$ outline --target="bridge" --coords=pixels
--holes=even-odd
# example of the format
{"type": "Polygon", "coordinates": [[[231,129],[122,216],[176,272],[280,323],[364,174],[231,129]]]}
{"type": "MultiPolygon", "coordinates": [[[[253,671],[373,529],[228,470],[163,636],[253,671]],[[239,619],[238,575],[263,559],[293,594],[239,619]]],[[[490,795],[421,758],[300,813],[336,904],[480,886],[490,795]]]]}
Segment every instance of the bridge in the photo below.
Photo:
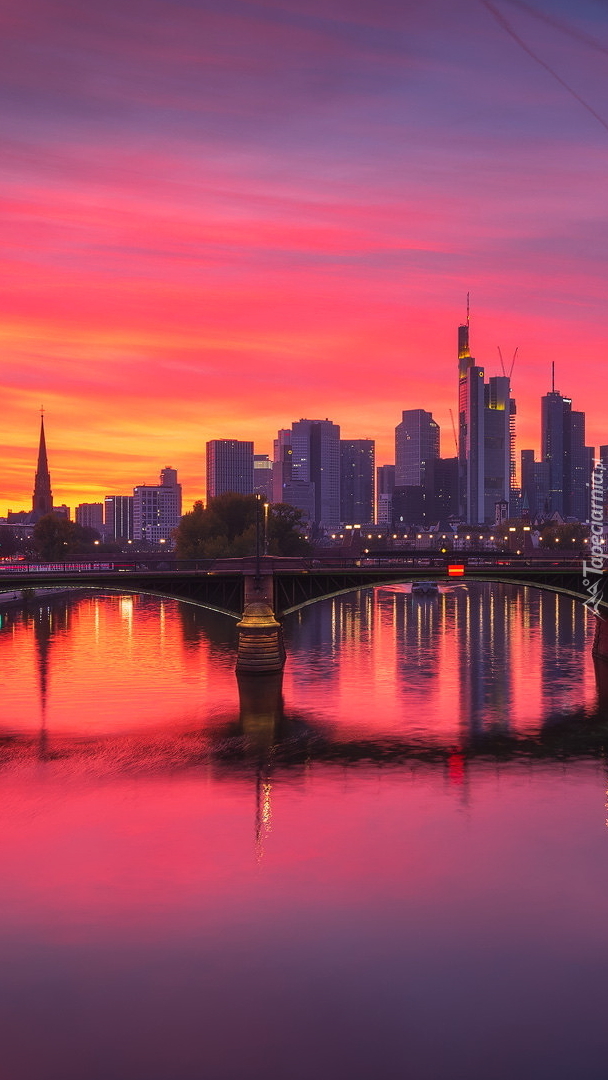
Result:
{"type": "Polygon", "coordinates": [[[594,653],[608,659],[608,590],[604,589],[607,573],[585,573],[582,559],[510,556],[502,553],[398,553],[349,559],[326,556],[312,559],[265,557],[187,561],[177,561],[150,556],[132,562],[109,556],[108,561],[75,559],[52,563],[18,562],[0,564],[0,593],[25,589],[68,588],[140,593],[179,600],[214,610],[239,620],[239,654],[237,664],[242,670],[271,671],[283,667],[282,636],[278,619],[321,600],[363,588],[428,580],[450,583],[480,581],[528,586],[563,594],[594,607],[598,620],[594,653]]]}

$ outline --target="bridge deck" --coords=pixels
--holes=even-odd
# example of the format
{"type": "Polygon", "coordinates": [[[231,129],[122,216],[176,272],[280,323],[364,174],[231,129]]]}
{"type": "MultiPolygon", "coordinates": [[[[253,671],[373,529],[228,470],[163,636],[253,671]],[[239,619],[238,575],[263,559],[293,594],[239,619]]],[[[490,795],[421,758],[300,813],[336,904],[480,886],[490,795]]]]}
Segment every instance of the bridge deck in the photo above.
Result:
{"type": "MultiPolygon", "coordinates": [[[[444,582],[465,584],[469,581],[486,581],[535,587],[565,594],[588,603],[593,597],[589,587],[593,585],[601,598],[607,574],[584,578],[582,561],[549,559],[471,558],[457,554],[448,559],[444,556],[417,557],[413,555],[389,561],[385,559],[343,560],[259,559],[222,560],[155,566],[150,562],[131,563],[127,566],[111,563],[18,563],[0,567],[0,592],[19,589],[72,588],[143,593],[174,598],[240,617],[243,610],[245,577],[252,579],[258,570],[266,580],[273,576],[275,612],[279,615],[285,615],[320,599],[362,588],[428,579],[444,582]],[[461,576],[454,576],[454,565],[464,568],[461,576]]],[[[598,611],[608,615],[608,590],[605,598],[598,601],[598,611]]]]}

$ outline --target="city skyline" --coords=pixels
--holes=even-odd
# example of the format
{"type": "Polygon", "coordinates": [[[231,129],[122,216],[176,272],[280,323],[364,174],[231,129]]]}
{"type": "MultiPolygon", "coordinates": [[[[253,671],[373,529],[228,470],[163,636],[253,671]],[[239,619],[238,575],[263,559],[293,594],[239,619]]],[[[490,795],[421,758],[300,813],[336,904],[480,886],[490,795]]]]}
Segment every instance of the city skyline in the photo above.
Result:
{"type": "MultiPolygon", "coordinates": [[[[254,442],[243,442],[235,439],[211,440],[207,442],[202,460],[206,463],[199,480],[199,488],[191,503],[187,497],[183,501],[183,512],[187,511],[194,502],[200,500],[206,503],[216,494],[226,491],[249,493],[259,489],[260,476],[255,480],[254,465],[264,465],[264,492],[269,501],[288,501],[304,509],[305,520],[323,520],[319,505],[316,512],[305,502],[301,503],[301,491],[297,497],[291,489],[293,480],[310,481],[310,464],[304,465],[304,458],[300,459],[305,444],[296,456],[296,469],[290,456],[288,472],[284,474],[283,455],[283,441],[287,447],[291,456],[294,431],[306,430],[305,442],[310,438],[309,429],[325,429],[332,430],[335,443],[335,464],[336,476],[334,481],[337,486],[331,497],[333,510],[325,524],[336,524],[340,517],[340,506],[344,510],[341,500],[346,496],[346,490],[341,490],[340,476],[344,466],[340,467],[340,456],[348,447],[363,450],[364,444],[370,448],[372,464],[373,487],[375,491],[375,498],[371,500],[375,516],[379,511],[375,479],[376,465],[379,472],[392,468],[394,480],[396,468],[402,483],[419,484],[432,490],[434,469],[431,469],[430,479],[423,480],[419,471],[422,458],[428,456],[429,452],[437,467],[461,460],[465,464],[471,453],[467,440],[462,434],[459,441],[464,453],[464,457],[454,452],[457,448],[442,454],[440,450],[440,429],[429,410],[402,410],[401,421],[393,428],[393,462],[378,462],[375,439],[342,439],[340,425],[331,420],[303,419],[293,421],[290,429],[280,428],[273,442],[273,456],[255,453],[254,442]],[[406,452],[404,438],[409,440],[419,428],[422,420],[428,429],[428,434],[424,436],[425,451],[421,450],[420,435],[416,445],[412,442],[412,449],[406,452]],[[406,434],[409,425],[413,425],[410,434],[406,434]],[[270,469],[270,478],[266,478],[266,469],[270,469]],[[411,457],[410,467],[404,464],[411,457]],[[237,452],[238,462],[232,459],[237,452]],[[411,477],[407,469],[413,470],[411,477]]],[[[461,507],[461,518],[468,521],[491,520],[496,499],[504,498],[508,501],[514,492],[509,482],[516,477],[512,470],[515,466],[517,471],[515,490],[520,497],[527,496],[526,510],[531,508],[531,489],[535,450],[523,446],[509,423],[509,410],[504,414],[504,404],[509,402],[509,377],[490,377],[490,383],[485,385],[486,398],[489,402],[493,394],[503,393],[504,400],[497,413],[499,428],[492,428],[490,433],[495,442],[497,432],[502,431],[502,438],[497,440],[503,447],[498,457],[506,455],[504,473],[500,482],[504,488],[504,493],[492,489],[497,481],[493,480],[488,489],[487,478],[481,480],[481,490],[485,495],[485,509],[481,498],[479,517],[466,511],[468,481],[466,464],[461,468],[460,487],[460,497],[464,502],[461,507]]],[[[41,411],[36,473],[34,479],[33,505],[35,512],[40,502],[40,476],[44,486],[45,498],[53,500],[47,455],[44,410],[41,411]]],[[[576,462],[576,480],[574,473],[570,482],[572,491],[589,482],[593,460],[605,452],[606,443],[593,447],[587,447],[584,455],[582,448],[576,462]]],[[[548,401],[554,398],[566,404],[569,416],[572,400],[553,389],[542,397],[539,404],[542,429],[541,450],[536,468],[549,469],[546,463],[552,456],[547,444],[545,411],[548,401]]],[[[464,353],[474,365],[474,360],[468,352],[468,322],[457,327],[457,367],[462,371],[464,353]],[[463,351],[462,344],[466,339],[466,347],[463,351]]],[[[121,499],[145,489],[154,490],[154,485],[145,482],[139,485],[127,484],[128,490],[110,495],[106,490],[101,497],[102,505],[110,499],[121,499]]],[[[84,499],[70,507],[55,500],[54,505],[58,512],[73,510],[75,520],[80,509],[101,505],[94,500],[84,499]]],[[[577,419],[578,439],[583,447],[586,415],[583,410],[572,412],[572,417],[577,419]]],[[[556,501],[551,500],[551,511],[571,513],[574,505],[562,505],[562,496],[558,496],[556,501]]],[[[177,472],[172,466],[165,466],[161,471],[161,485],[166,485],[165,473],[174,476],[172,483],[177,483],[177,472]]],[[[581,502],[576,504],[576,516],[585,521],[583,506],[587,497],[580,494],[581,502]]],[[[29,512],[29,504],[21,507],[9,507],[12,512],[29,512]]],[[[483,370],[473,366],[470,370],[476,375],[483,375],[483,370]]],[[[456,427],[452,416],[452,439],[456,440],[456,427]]],[[[556,491],[561,490],[563,483],[563,477],[555,486],[556,491]]],[[[438,480],[440,489],[445,482],[442,474],[438,480]]],[[[182,486],[180,483],[180,514],[182,506],[182,486]]],[[[492,461],[491,473],[496,471],[496,462],[492,461]]],[[[516,411],[512,410],[511,420],[516,420],[516,411]]],[[[490,404],[490,416],[495,405],[490,404]]],[[[546,479],[547,491],[551,488],[546,479]]],[[[384,520],[381,511],[379,520],[384,520]]],[[[446,437],[444,431],[441,441],[446,437]]]]}
{"type": "Polygon", "coordinates": [[[271,455],[274,434],[291,416],[334,416],[345,439],[375,438],[377,463],[391,462],[396,411],[429,408],[442,430],[442,456],[451,453],[450,409],[454,411],[453,327],[463,321],[466,293],[471,293],[471,350],[488,378],[501,375],[498,347],[508,359],[519,349],[511,387],[518,404],[518,446],[541,451],[537,401],[549,391],[552,361],[556,363],[556,387],[586,411],[589,445],[605,443],[600,395],[608,328],[604,282],[606,123],[599,110],[605,97],[608,11],[590,0],[528,3],[434,0],[429,4],[335,0],[330,7],[279,0],[264,7],[175,2],[169,17],[163,6],[80,3],[77,17],[68,5],[24,2],[3,28],[8,55],[1,72],[3,170],[2,449],[4,464],[1,512],[29,505],[36,412],[44,403],[53,435],[52,477],[56,500],[72,506],[148,482],[164,462],[178,464],[187,504],[204,492],[200,463],[206,441],[236,436],[271,455]]]}

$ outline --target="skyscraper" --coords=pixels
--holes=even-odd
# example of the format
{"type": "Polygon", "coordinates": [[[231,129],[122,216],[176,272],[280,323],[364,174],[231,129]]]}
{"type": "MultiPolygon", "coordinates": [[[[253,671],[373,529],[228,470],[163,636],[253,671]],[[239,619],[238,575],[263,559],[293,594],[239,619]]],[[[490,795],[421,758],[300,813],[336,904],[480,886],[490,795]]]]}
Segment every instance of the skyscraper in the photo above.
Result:
{"type": "Polygon", "coordinates": [[[549,466],[547,462],[536,462],[534,456],[534,450],[525,448],[521,453],[521,480],[522,514],[530,517],[531,521],[549,514],[549,466]]]}
{"type": "Polygon", "coordinates": [[[329,420],[314,420],[302,419],[292,425],[292,478],[294,482],[314,483],[314,523],[317,527],[334,528],[339,526],[340,520],[340,427],[329,420]]]}
{"type": "Polygon", "coordinates": [[[594,449],[585,445],[585,413],[572,410],[572,399],[563,396],[555,390],[553,381],[552,390],[541,399],[541,455],[548,468],[548,509],[550,513],[558,512],[562,517],[573,517],[586,522],[589,518],[590,481],[594,449]]]}
{"type": "Polygon", "coordinates": [[[468,523],[481,523],[484,519],[484,419],[483,412],[485,403],[484,386],[484,370],[476,365],[469,346],[469,315],[467,302],[467,322],[458,327],[458,359],[459,377],[458,400],[459,414],[458,439],[459,479],[459,513],[468,523]]]}
{"type": "Polygon", "coordinates": [[[484,424],[483,429],[484,451],[484,513],[479,522],[492,523],[495,519],[496,504],[505,502],[509,505],[514,471],[511,464],[515,402],[510,397],[509,377],[503,376],[490,377],[484,389],[484,424]]]}
{"type": "Polygon", "coordinates": [[[340,519],[343,524],[368,524],[374,521],[374,489],[375,441],[367,439],[340,440],[340,519]]]}
{"type": "Polygon", "coordinates": [[[33,496],[31,521],[35,523],[43,516],[53,511],[53,499],[51,487],[51,480],[48,466],[43,415],[41,415],[41,422],[38,457],[33,496]]]}
{"type": "Polygon", "coordinates": [[[208,441],[206,445],[207,499],[229,492],[245,495],[254,494],[254,459],[253,442],[226,439],[208,441]]]}
{"type": "Polygon", "coordinates": [[[434,421],[431,413],[421,409],[402,411],[402,420],[395,430],[395,487],[420,486],[428,490],[432,490],[434,483],[434,465],[439,456],[440,438],[439,425],[434,421]]]}
{"type": "Polygon", "coordinates": [[[273,447],[273,503],[287,502],[284,496],[284,485],[292,481],[292,460],[291,429],[280,429],[274,442],[273,447]]]}
{"type": "Polygon", "coordinates": [[[491,377],[486,385],[484,368],[477,366],[469,349],[469,317],[467,309],[467,323],[458,327],[459,405],[458,446],[459,496],[459,512],[468,524],[494,523],[496,503],[510,502],[515,476],[515,401],[510,395],[509,376],[491,377]]]}
{"type": "Polygon", "coordinates": [[[563,396],[553,389],[541,399],[541,460],[548,465],[548,509],[550,513],[557,512],[563,517],[567,515],[565,493],[569,488],[569,480],[571,461],[571,399],[563,396]]]}

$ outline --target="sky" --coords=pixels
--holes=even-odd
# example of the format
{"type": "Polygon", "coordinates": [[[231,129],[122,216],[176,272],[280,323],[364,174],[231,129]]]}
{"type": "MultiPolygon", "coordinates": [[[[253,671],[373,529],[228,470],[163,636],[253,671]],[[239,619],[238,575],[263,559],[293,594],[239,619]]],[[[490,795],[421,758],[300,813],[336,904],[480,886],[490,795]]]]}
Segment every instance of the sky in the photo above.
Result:
{"type": "Polygon", "coordinates": [[[0,513],[30,507],[42,405],[55,503],[74,506],[155,482],[166,464],[178,468],[186,509],[205,492],[205,442],[215,438],[253,439],[257,453],[271,453],[276,431],[301,417],[334,419],[344,438],[375,438],[378,464],[394,461],[394,430],[403,409],[427,408],[441,426],[443,456],[455,454],[450,411],[457,412],[456,335],[470,293],[471,351],[488,375],[501,374],[499,347],[508,369],[517,348],[511,386],[518,405],[517,449],[540,446],[540,397],[550,389],[553,360],[557,388],[587,414],[587,444],[608,443],[605,413],[608,106],[608,0],[264,0],[0,0],[0,376],[2,384],[0,513]]]}

